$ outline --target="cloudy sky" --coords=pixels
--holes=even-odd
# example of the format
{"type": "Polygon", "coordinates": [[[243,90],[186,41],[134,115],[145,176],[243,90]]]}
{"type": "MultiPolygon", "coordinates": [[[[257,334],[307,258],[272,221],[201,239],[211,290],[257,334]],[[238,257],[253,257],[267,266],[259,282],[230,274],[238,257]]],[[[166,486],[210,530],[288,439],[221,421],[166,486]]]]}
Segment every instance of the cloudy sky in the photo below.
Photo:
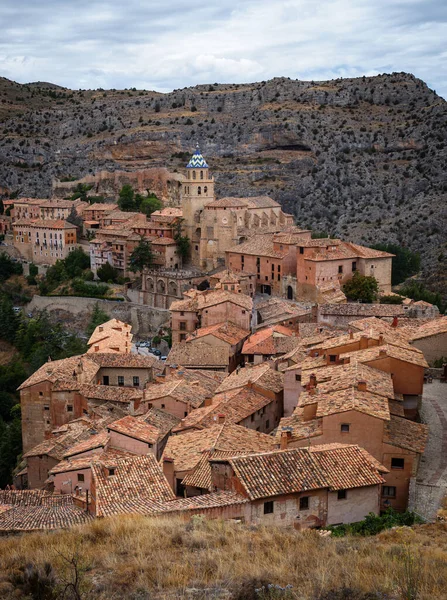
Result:
{"type": "Polygon", "coordinates": [[[447,0],[441,0],[227,0],[191,2],[184,0],[0,0],[0,75],[21,82],[48,81],[72,88],[118,88],[133,87],[166,91],[200,83],[260,81],[276,76],[315,80],[366,75],[396,71],[412,72],[447,99],[447,0]]]}

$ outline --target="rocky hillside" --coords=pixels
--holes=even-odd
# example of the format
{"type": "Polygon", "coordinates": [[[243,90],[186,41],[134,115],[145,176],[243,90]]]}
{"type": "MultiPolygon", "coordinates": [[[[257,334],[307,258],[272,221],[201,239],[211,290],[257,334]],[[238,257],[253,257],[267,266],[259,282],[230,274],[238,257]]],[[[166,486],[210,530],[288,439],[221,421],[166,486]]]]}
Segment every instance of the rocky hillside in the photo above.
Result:
{"type": "Polygon", "coordinates": [[[45,83],[22,85],[0,78],[0,189],[31,196],[51,195],[53,180],[77,179],[101,171],[135,171],[153,168],[167,193],[177,185],[176,176],[167,179],[164,168],[178,175],[197,141],[215,173],[218,195],[270,195],[296,216],[298,224],[361,242],[396,241],[422,253],[426,279],[434,289],[446,289],[445,258],[447,251],[447,103],[413,75],[397,74],[322,82],[303,82],[280,78],[269,81],[242,85],[214,84],[176,90],[169,94],[135,90],[72,91],[45,83]]]}

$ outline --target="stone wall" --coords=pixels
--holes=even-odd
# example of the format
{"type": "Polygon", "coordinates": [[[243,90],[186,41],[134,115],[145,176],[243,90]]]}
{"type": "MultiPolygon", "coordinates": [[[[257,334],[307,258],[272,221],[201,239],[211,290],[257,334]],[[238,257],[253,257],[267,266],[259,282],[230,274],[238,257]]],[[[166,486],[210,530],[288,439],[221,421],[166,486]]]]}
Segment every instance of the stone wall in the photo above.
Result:
{"type": "Polygon", "coordinates": [[[89,298],[65,296],[50,296],[44,297],[36,295],[25,308],[25,313],[47,310],[50,314],[54,311],[62,311],[74,316],[82,316],[84,313],[89,318],[96,304],[112,318],[119,319],[132,325],[132,334],[140,336],[146,336],[158,332],[159,328],[169,321],[170,316],[169,311],[150,307],[131,302],[119,302],[108,300],[100,300],[93,298],[89,298]]]}

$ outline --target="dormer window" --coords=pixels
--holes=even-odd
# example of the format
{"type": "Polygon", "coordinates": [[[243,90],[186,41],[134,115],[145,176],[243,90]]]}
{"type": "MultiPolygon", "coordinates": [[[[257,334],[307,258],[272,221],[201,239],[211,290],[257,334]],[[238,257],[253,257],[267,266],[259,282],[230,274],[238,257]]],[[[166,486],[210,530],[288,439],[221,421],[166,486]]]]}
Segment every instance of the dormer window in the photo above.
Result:
{"type": "Polygon", "coordinates": [[[111,476],[115,475],[115,468],[109,468],[108,471],[109,476],[111,476]]]}

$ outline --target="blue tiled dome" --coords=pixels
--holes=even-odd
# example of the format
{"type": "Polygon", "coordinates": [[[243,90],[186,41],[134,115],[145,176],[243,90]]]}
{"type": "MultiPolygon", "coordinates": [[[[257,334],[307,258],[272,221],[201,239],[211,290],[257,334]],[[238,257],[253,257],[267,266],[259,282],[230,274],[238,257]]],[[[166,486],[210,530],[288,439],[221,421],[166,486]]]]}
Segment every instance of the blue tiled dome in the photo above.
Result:
{"type": "Polygon", "coordinates": [[[199,147],[197,146],[196,150],[190,160],[186,167],[187,168],[191,168],[195,169],[200,168],[208,168],[208,165],[202,155],[199,147]]]}

